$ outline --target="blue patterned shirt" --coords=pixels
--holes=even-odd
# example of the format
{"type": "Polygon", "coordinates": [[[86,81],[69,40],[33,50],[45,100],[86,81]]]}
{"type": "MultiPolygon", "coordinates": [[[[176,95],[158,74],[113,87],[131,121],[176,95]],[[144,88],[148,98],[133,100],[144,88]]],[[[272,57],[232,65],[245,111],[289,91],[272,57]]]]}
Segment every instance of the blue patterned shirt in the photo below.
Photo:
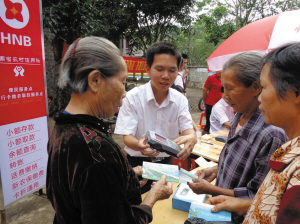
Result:
{"type": "Polygon", "coordinates": [[[233,189],[235,197],[247,199],[252,199],[255,195],[269,170],[270,169],[268,165],[270,158],[274,151],[278,149],[287,139],[285,132],[281,129],[271,125],[266,124],[260,110],[258,110],[236,134],[235,132],[238,122],[242,114],[237,113],[233,119],[229,134],[228,139],[220,155],[217,176],[216,186],[227,189],[233,189]]]}

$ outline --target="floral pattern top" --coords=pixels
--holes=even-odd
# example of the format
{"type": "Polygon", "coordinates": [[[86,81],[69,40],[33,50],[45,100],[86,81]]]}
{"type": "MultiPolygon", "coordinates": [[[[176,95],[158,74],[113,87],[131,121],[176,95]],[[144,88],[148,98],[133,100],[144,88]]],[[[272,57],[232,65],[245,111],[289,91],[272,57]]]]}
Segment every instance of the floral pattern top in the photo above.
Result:
{"type": "Polygon", "coordinates": [[[300,223],[300,136],[287,142],[274,152],[269,162],[270,170],[258,191],[248,211],[243,223],[247,224],[266,223],[300,223]]]}

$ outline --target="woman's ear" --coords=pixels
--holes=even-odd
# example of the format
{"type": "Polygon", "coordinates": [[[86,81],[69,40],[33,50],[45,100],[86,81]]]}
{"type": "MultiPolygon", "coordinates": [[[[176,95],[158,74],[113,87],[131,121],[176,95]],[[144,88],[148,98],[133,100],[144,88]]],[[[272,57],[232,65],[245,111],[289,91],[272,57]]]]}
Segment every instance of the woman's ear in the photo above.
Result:
{"type": "Polygon", "coordinates": [[[100,84],[101,75],[99,71],[98,70],[94,70],[88,74],[88,85],[92,92],[97,92],[99,88],[100,84]]]}
{"type": "Polygon", "coordinates": [[[255,95],[257,95],[258,96],[261,92],[262,88],[259,82],[260,81],[254,81],[252,85],[253,90],[255,91],[255,95]]]}
{"type": "Polygon", "coordinates": [[[296,104],[300,104],[300,95],[299,91],[295,91],[295,102],[296,104]]]}

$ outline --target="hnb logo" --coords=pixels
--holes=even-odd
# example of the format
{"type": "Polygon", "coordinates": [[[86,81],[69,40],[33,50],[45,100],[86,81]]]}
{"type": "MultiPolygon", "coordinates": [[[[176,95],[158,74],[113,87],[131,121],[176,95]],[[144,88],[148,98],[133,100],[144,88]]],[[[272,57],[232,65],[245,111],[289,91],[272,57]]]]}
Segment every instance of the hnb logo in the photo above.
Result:
{"type": "Polygon", "coordinates": [[[14,68],[15,76],[20,76],[18,75],[23,76],[24,76],[24,73],[25,71],[22,66],[17,66],[14,68]]]}
{"type": "Polygon", "coordinates": [[[29,19],[29,12],[27,7],[24,1],[22,0],[0,0],[0,16],[3,21],[9,26],[16,29],[21,29],[25,27],[28,23],[29,19]]]}
{"type": "Polygon", "coordinates": [[[31,46],[31,38],[27,36],[25,36],[13,34],[7,33],[6,35],[4,32],[0,32],[0,38],[1,42],[0,43],[3,44],[5,43],[10,44],[16,45],[17,44],[21,46],[31,46]]]}

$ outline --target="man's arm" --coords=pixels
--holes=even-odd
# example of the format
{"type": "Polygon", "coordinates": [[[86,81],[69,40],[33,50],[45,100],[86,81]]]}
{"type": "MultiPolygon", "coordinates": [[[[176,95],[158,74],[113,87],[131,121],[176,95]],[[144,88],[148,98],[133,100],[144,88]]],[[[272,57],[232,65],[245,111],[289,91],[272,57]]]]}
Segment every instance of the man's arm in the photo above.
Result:
{"type": "Polygon", "coordinates": [[[125,145],[130,148],[136,151],[140,151],[144,156],[155,157],[160,153],[156,152],[158,151],[154,149],[153,150],[151,149],[149,143],[148,145],[145,137],[145,133],[139,140],[133,136],[131,135],[124,135],[123,138],[125,145]]]}
{"type": "Polygon", "coordinates": [[[183,80],[188,76],[189,72],[189,71],[190,70],[186,69],[183,74],[182,78],[183,80]]]}
{"type": "Polygon", "coordinates": [[[223,126],[229,129],[230,129],[231,125],[230,122],[226,121],[228,122],[223,123],[223,126]]]}
{"type": "Polygon", "coordinates": [[[208,95],[208,88],[205,88],[204,86],[203,90],[202,99],[204,104],[206,104],[206,100],[208,95]]]}
{"type": "Polygon", "coordinates": [[[193,149],[195,144],[197,143],[197,139],[196,134],[193,128],[185,130],[180,134],[182,135],[173,141],[178,145],[184,144],[184,147],[181,152],[177,154],[177,156],[179,159],[183,159],[183,160],[187,158],[191,153],[193,149]]]}

